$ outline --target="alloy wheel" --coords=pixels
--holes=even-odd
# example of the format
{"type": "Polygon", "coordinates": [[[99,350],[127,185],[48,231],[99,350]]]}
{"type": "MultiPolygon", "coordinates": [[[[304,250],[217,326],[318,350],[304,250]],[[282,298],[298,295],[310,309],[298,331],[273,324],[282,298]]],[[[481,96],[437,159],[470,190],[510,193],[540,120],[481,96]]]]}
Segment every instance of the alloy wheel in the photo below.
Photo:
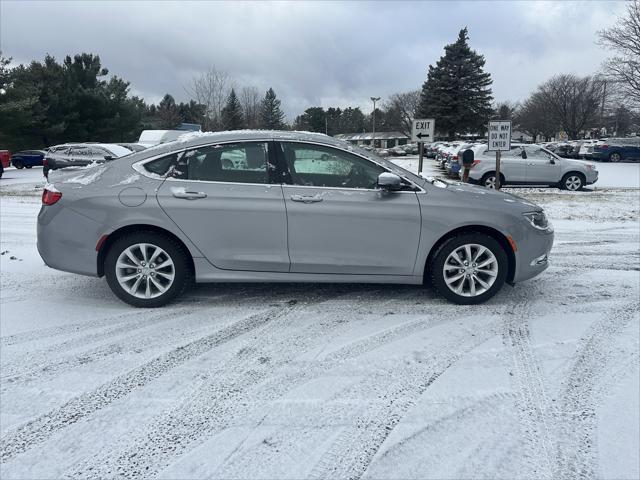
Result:
{"type": "Polygon", "coordinates": [[[494,176],[490,176],[485,179],[484,186],[487,188],[495,189],[496,187],[496,177],[494,176]]]}
{"type": "Polygon", "coordinates": [[[610,161],[613,162],[619,162],[621,159],[621,157],[619,153],[612,153],[610,156],[610,161]]]}
{"type": "Polygon", "coordinates": [[[580,189],[582,185],[582,181],[581,178],[576,175],[571,175],[566,178],[565,183],[567,190],[575,191],[580,189]]]}
{"type": "Polygon", "coordinates": [[[491,288],[498,275],[498,262],[492,251],[483,245],[475,244],[466,244],[457,248],[450,253],[444,263],[443,269],[444,281],[448,288],[457,295],[468,297],[474,297],[482,294],[491,288]]]}
{"type": "Polygon", "coordinates": [[[175,278],[175,268],[173,260],[166,251],[155,245],[148,243],[138,243],[125,248],[117,259],[115,267],[117,280],[122,288],[131,295],[140,298],[147,299],[159,297],[167,291],[173,283],[175,278]]]}

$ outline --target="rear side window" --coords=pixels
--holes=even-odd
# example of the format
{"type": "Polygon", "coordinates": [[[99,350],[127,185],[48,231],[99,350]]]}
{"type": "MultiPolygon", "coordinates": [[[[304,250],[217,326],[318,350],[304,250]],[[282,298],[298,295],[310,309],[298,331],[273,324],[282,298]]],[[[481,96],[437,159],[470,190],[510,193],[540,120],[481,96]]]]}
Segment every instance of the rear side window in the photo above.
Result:
{"type": "Polygon", "coordinates": [[[144,169],[153,174],[161,176],[165,176],[173,164],[176,163],[179,155],[179,153],[174,153],[146,163],[143,165],[144,169]]]}
{"type": "Polygon", "coordinates": [[[243,143],[205,146],[187,151],[179,161],[173,173],[174,177],[187,180],[264,184],[269,183],[268,166],[268,144],[264,142],[256,142],[254,143],[243,143]]]}

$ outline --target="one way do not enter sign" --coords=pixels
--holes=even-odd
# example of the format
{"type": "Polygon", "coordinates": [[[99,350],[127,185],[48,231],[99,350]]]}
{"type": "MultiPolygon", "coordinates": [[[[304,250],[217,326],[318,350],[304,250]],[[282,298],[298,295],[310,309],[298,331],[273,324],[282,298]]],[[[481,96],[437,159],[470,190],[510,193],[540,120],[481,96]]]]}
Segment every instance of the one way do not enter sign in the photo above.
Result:
{"type": "Polygon", "coordinates": [[[412,142],[432,142],[434,134],[434,119],[414,119],[412,126],[412,137],[411,135],[412,142]]]}

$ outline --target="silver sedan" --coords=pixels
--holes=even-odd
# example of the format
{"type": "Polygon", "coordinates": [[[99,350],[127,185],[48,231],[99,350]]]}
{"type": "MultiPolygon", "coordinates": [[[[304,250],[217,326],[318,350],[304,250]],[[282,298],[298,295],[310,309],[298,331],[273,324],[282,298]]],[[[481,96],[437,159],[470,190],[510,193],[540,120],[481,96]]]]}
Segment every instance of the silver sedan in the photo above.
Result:
{"type": "Polygon", "coordinates": [[[178,140],[80,170],[53,172],[45,189],[38,224],[38,249],[45,263],[55,269],[91,276],[105,276],[113,292],[122,300],[137,307],[158,307],[176,298],[193,282],[342,282],[416,284],[430,283],[443,297],[460,304],[480,303],[494,296],[506,282],[512,284],[532,277],[545,270],[554,232],[541,208],[517,197],[479,187],[421,178],[367,151],[324,135],[288,132],[248,131],[188,134],[178,140]]]}

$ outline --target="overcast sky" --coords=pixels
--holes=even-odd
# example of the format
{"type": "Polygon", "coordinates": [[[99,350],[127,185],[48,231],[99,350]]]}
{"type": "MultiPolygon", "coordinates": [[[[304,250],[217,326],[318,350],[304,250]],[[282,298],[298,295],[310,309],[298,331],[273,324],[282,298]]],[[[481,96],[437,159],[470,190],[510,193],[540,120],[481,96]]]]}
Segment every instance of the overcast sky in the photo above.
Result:
{"type": "Polygon", "coordinates": [[[371,110],[370,95],[386,98],[393,93],[420,88],[426,77],[427,67],[443,55],[443,46],[456,40],[459,29],[468,26],[471,47],[486,57],[486,69],[492,76],[495,100],[522,100],[539,84],[556,73],[591,74],[598,70],[607,52],[595,44],[597,30],[610,26],[625,9],[625,2],[560,2],[405,2],[310,2],[306,3],[176,2],[160,1],[130,2],[110,1],[40,2],[0,0],[0,50],[18,63],[42,60],[46,52],[61,60],[64,55],[85,52],[99,54],[103,64],[111,72],[131,82],[132,92],[153,103],[169,92],[179,101],[188,99],[183,89],[192,77],[214,65],[230,74],[239,86],[252,85],[263,91],[272,85],[290,120],[309,106],[360,106],[365,113],[371,110]]]}

